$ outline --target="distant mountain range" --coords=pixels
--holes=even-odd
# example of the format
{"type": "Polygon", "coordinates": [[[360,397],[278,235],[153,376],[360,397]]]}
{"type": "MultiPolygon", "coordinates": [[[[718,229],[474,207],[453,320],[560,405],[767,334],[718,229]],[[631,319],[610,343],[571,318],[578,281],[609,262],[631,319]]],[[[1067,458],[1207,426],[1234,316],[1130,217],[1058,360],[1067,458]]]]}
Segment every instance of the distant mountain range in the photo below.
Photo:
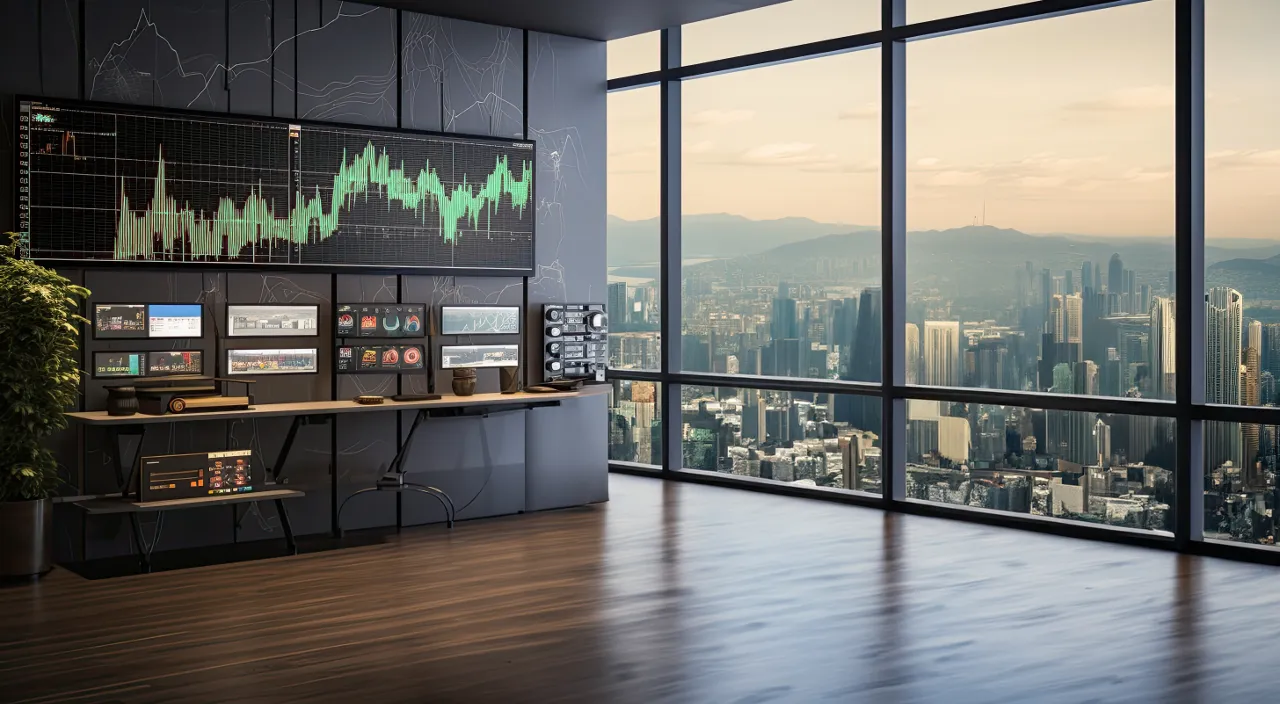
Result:
{"type": "MultiPolygon", "coordinates": [[[[944,290],[953,287],[969,288],[975,276],[991,275],[990,286],[1003,290],[1012,286],[1011,270],[1030,261],[1035,272],[1047,267],[1057,275],[1068,269],[1078,272],[1086,259],[1105,269],[1112,254],[1119,253],[1127,268],[1133,269],[1158,289],[1174,266],[1174,244],[1171,238],[1093,238],[1076,235],[1030,235],[1016,230],[986,226],[969,226],[907,233],[907,253],[911,279],[918,282],[933,281],[944,290]]],[[[731,215],[696,215],[683,218],[684,259],[713,258],[731,261],[749,273],[811,271],[814,260],[838,258],[876,258],[881,244],[877,227],[824,223],[802,218],[759,221],[731,215]]],[[[1245,240],[1229,240],[1230,246],[1206,245],[1207,285],[1231,285],[1244,293],[1247,299],[1280,299],[1280,244],[1245,240]]],[[[608,262],[619,276],[653,276],[656,272],[659,227],[657,220],[629,221],[609,217],[608,262]]],[[[690,269],[726,265],[707,262],[690,269]]]]}
{"type": "MultiPolygon", "coordinates": [[[[799,217],[770,220],[753,220],[740,216],[726,214],[687,215],[681,220],[684,258],[722,257],[729,253],[736,255],[758,253],[779,245],[810,239],[834,233],[878,232],[878,227],[818,222],[799,217]]],[[[607,261],[610,266],[623,266],[655,263],[659,256],[659,241],[660,223],[658,218],[635,221],[626,220],[610,215],[607,220],[607,261]]]]}

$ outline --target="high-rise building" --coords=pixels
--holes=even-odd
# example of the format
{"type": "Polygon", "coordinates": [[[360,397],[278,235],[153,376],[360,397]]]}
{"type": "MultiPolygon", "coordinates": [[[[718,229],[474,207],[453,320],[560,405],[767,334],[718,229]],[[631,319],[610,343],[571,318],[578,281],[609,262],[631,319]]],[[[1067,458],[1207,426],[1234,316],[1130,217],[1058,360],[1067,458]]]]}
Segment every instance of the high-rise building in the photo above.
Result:
{"type": "Polygon", "coordinates": [[[921,352],[920,330],[914,323],[905,323],[905,352],[905,384],[918,384],[921,352]]]}
{"type": "Polygon", "coordinates": [[[1150,358],[1147,369],[1151,379],[1152,398],[1171,400],[1176,397],[1176,357],[1174,301],[1170,298],[1156,296],[1152,299],[1150,310],[1150,327],[1149,346],[1150,358]]]}
{"type": "Polygon", "coordinates": [[[629,315],[629,304],[627,282],[612,282],[608,284],[608,290],[607,313],[615,328],[630,322],[629,315]]]}
{"type": "MultiPolygon", "coordinates": [[[[880,288],[865,288],[861,293],[857,309],[857,320],[854,343],[848,364],[842,364],[842,379],[856,381],[879,381],[881,376],[882,352],[882,292],[880,288]]],[[[853,427],[878,433],[881,427],[882,401],[875,397],[850,394],[843,394],[837,397],[835,421],[848,423],[853,427]]]]}
{"type": "Polygon", "coordinates": [[[1093,264],[1091,260],[1087,260],[1082,263],[1081,270],[1081,288],[1082,292],[1094,289],[1093,272],[1093,264]]]}
{"type": "Polygon", "coordinates": [[[1122,294],[1124,287],[1124,266],[1119,253],[1113,253],[1108,264],[1107,294],[1122,294]]]}
{"type": "Polygon", "coordinates": [[[956,321],[926,321],[924,331],[923,355],[924,361],[924,383],[929,385],[946,386],[958,386],[960,382],[960,323],[956,321]]]}
{"type": "Polygon", "coordinates": [[[1261,364],[1261,360],[1263,353],[1263,330],[1262,323],[1257,320],[1251,320],[1248,326],[1245,341],[1247,347],[1257,350],[1259,358],[1259,364],[1261,364]]]}
{"type": "Polygon", "coordinates": [[[1262,369],[1271,373],[1273,377],[1280,377],[1280,323],[1264,324],[1262,334],[1263,339],[1261,363],[1262,369]]]}
{"type": "Polygon", "coordinates": [[[771,337],[775,340],[799,337],[799,328],[797,300],[787,297],[779,297],[772,300],[772,313],[770,329],[771,337]]]}
{"type": "MultiPolygon", "coordinates": [[[[1244,362],[1241,366],[1241,402],[1248,406],[1256,406],[1260,404],[1260,357],[1259,350],[1251,345],[1244,349],[1244,362]]],[[[1253,476],[1259,445],[1259,436],[1260,428],[1258,424],[1246,423],[1241,425],[1243,448],[1242,459],[1244,463],[1246,484],[1257,485],[1257,478],[1253,476]]]]}
{"type": "MultiPolygon", "coordinates": [[[[1205,294],[1206,305],[1205,320],[1207,336],[1205,384],[1205,401],[1209,403],[1236,404],[1241,403],[1240,372],[1243,314],[1243,299],[1239,292],[1228,287],[1214,287],[1205,294]]],[[[1212,423],[1207,425],[1205,442],[1208,467],[1213,470],[1229,460],[1237,467],[1242,467],[1243,455],[1240,426],[1233,423],[1212,423]]]]}

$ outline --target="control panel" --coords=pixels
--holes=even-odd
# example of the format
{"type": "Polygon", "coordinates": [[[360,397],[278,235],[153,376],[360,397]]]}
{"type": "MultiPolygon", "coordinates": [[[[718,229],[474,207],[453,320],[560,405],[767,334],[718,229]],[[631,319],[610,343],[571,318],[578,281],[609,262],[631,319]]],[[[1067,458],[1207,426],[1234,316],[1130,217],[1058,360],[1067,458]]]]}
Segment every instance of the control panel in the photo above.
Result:
{"type": "Polygon", "coordinates": [[[604,381],[608,354],[608,319],[604,304],[547,303],[543,308],[543,380],[576,379],[604,381]]]}

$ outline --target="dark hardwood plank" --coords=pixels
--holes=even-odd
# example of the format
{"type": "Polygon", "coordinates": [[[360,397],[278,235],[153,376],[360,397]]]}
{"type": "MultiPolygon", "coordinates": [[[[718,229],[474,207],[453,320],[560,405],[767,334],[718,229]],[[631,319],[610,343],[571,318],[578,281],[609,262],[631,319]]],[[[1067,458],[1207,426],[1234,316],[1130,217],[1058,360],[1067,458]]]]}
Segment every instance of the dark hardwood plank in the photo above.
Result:
{"type": "Polygon", "coordinates": [[[0,589],[0,700],[8,702],[353,702],[972,702],[1130,702],[1271,701],[1275,692],[1268,665],[1280,600],[1277,569],[798,499],[637,477],[613,476],[609,505],[464,523],[451,533],[432,526],[389,537],[380,544],[269,560],[93,581],[59,570],[37,585],[0,589]]]}

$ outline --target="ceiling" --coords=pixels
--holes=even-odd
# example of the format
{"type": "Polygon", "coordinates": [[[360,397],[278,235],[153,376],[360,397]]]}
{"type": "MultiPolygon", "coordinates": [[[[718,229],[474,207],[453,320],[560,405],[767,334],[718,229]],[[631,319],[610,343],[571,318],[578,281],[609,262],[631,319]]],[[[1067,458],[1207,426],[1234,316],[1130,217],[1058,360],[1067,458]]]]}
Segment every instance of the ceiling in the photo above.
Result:
{"type": "Polygon", "coordinates": [[[598,40],[615,39],[779,3],[787,0],[477,0],[366,0],[376,5],[484,23],[598,40]]]}

